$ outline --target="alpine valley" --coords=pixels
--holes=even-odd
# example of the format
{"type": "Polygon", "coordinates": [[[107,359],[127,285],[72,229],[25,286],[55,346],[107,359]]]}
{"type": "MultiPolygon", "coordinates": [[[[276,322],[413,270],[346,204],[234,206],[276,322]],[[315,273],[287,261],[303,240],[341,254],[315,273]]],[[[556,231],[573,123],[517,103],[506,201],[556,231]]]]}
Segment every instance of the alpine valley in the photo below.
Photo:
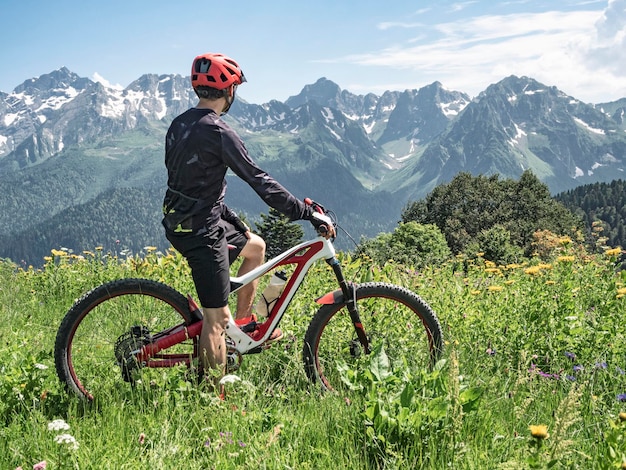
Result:
{"type": "MultiPolygon", "coordinates": [[[[588,104],[528,77],[509,76],[472,98],[463,92],[447,90],[439,81],[418,89],[355,96],[324,77],[283,102],[274,100],[262,105],[245,102],[245,85],[238,90],[239,96],[225,120],[240,133],[253,159],[299,198],[310,197],[336,212],[340,223],[356,240],[363,236],[370,237],[393,230],[406,203],[423,198],[437,185],[449,181],[459,172],[517,178],[528,168],[555,194],[585,184],[623,179],[626,168],[626,97],[612,103],[588,104]]],[[[171,119],[197,103],[186,76],[145,74],[122,91],[62,69],[25,81],[9,94],[0,92],[0,256],[24,264],[40,265],[52,249],[64,248],[77,254],[100,247],[106,252],[119,254],[139,252],[147,245],[168,249],[160,222],[161,203],[166,184],[163,156],[164,135],[171,119]]],[[[267,206],[245,183],[230,175],[227,204],[247,217],[252,226],[267,206]]],[[[339,232],[338,248],[350,248],[348,237],[339,232]]]]}

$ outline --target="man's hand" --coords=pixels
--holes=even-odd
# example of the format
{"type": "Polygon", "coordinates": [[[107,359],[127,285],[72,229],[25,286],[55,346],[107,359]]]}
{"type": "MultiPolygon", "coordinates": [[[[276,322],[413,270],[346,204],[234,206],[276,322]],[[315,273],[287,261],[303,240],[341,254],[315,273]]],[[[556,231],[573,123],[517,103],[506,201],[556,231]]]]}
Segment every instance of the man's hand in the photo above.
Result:
{"type": "Polygon", "coordinates": [[[310,220],[312,224],[315,228],[318,234],[322,236],[327,239],[336,238],[336,232],[332,220],[327,215],[317,212],[313,212],[311,215],[310,220]]]}
{"type": "Polygon", "coordinates": [[[330,239],[334,239],[336,236],[336,232],[334,226],[331,224],[329,227],[329,229],[325,235],[323,235],[327,240],[330,239]]]}

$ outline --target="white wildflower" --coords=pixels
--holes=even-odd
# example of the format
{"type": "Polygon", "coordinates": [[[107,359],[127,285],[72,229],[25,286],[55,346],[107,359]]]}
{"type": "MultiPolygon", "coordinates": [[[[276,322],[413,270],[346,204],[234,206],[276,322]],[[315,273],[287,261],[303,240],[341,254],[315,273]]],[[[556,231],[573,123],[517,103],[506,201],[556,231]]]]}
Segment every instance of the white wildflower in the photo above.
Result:
{"type": "Polygon", "coordinates": [[[58,419],[48,423],[48,430],[51,431],[58,431],[69,430],[70,426],[62,419],[58,419]]]}
{"type": "Polygon", "coordinates": [[[238,376],[231,374],[228,375],[225,375],[220,381],[219,383],[222,385],[227,384],[234,383],[241,380],[238,376]]]}
{"type": "Polygon", "coordinates": [[[33,365],[35,366],[34,367],[41,370],[45,370],[49,367],[43,364],[37,363],[33,365]]]}
{"type": "Polygon", "coordinates": [[[79,448],[79,444],[73,436],[69,434],[60,434],[56,436],[55,435],[54,441],[62,446],[63,444],[67,445],[70,450],[76,450],[79,448]]]}

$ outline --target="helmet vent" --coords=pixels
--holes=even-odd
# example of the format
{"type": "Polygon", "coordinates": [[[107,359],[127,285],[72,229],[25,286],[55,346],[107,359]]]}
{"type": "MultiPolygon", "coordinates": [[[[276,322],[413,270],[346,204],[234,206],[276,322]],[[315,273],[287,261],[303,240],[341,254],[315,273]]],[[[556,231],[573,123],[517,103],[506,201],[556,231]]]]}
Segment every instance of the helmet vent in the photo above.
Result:
{"type": "Polygon", "coordinates": [[[196,62],[196,72],[206,74],[209,70],[211,65],[211,61],[206,59],[204,59],[196,62]]]}

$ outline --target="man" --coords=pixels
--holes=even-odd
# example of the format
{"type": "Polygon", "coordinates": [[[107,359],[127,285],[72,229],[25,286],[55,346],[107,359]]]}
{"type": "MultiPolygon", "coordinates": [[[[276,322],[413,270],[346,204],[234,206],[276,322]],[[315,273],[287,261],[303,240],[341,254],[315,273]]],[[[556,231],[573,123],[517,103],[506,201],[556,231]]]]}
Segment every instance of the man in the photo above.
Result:
{"type": "MultiPolygon", "coordinates": [[[[167,132],[165,148],[165,162],[168,172],[168,188],[164,197],[163,220],[167,239],[188,261],[203,313],[203,326],[199,341],[201,373],[209,368],[218,370],[218,376],[223,375],[226,358],[224,329],[231,315],[227,302],[230,291],[230,265],[240,254],[244,259],[238,274],[242,275],[263,264],[265,255],[265,241],[251,231],[224,203],[226,188],[225,174],[229,168],[239,177],[248,183],[267,204],[294,220],[310,220],[316,228],[323,224],[328,227],[327,238],[335,236],[333,225],[325,216],[315,213],[311,208],[295,197],[251,160],[241,139],[220,117],[228,111],[234,100],[237,86],[246,81],[243,72],[234,60],[222,54],[206,53],[195,58],[192,65],[191,84],[199,100],[197,105],[174,119],[167,132]]],[[[257,285],[253,283],[238,292],[235,320],[240,325],[252,319],[252,307],[257,285]]],[[[277,328],[269,340],[279,340],[283,335],[277,328]]]]}

